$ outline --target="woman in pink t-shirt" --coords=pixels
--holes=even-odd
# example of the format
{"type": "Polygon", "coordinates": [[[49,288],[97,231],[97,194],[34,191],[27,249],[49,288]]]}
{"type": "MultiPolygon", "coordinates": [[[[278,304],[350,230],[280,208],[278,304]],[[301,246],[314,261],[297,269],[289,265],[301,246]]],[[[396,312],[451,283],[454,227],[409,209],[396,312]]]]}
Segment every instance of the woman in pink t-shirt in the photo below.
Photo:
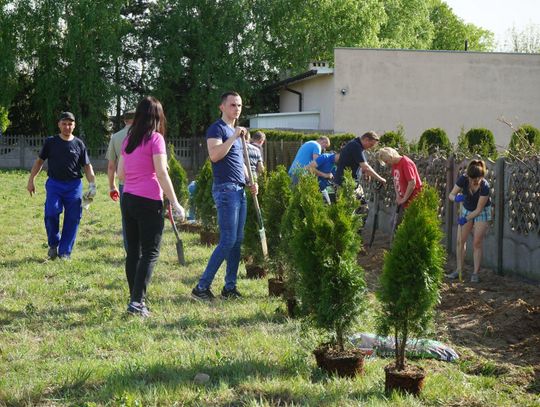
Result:
{"type": "Polygon", "coordinates": [[[147,317],[149,313],[145,303],[146,290],[159,255],[161,239],[164,226],[164,214],[163,193],[168,198],[177,217],[184,218],[184,209],[179,203],[173,188],[167,169],[166,145],[164,137],[166,121],[161,103],[153,97],[145,97],[137,107],[133,123],[124,142],[118,168],[119,178],[124,180],[122,207],[122,214],[124,218],[127,244],[127,252],[125,268],[130,292],[130,301],[127,312],[147,317]]]}

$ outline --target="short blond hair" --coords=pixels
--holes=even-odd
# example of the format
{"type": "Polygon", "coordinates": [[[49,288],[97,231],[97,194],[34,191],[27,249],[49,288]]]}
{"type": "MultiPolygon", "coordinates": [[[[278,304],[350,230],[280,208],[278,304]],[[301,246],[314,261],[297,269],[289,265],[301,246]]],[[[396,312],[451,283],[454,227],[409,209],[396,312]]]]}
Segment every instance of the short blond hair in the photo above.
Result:
{"type": "Polygon", "coordinates": [[[382,163],[380,164],[385,164],[386,162],[396,158],[397,158],[401,157],[397,150],[391,147],[382,147],[378,152],[378,160],[382,163]]]}
{"type": "Polygon", "coordinates": [[[331,143],[329,137],[325,136],[321,136],[317,139],[319,142],[324,141],[327,145],[327,147],[330,147],[331,143]]]}

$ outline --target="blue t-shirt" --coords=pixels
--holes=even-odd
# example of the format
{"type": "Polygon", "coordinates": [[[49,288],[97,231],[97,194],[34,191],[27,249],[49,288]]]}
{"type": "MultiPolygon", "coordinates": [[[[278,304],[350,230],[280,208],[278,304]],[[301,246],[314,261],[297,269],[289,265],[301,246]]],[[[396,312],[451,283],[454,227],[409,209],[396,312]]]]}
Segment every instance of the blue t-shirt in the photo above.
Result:
{"type": "MultiPolygon", "coordinates": [[[[317,170],[326,173],[335,173],[335,153],[323,153],[315,160],[317,165],[317,170]]],[[[329,180],[325,178],[318,176],[319,187],[322,192],[329,184],[329,180]]]]}
{"type": "Polygon", "coordinates": [[[69,141],[65,141],[58,135],[46,138],[38,157],[43,160],[48,160],[48,176],[56,180],[63,181],[78,179],[83,178],[82,171],[83,167],[90,163],[86,147],[83,141],[76,137],[69,141]]]}
{"type": "Polygon", "coordinates": [[[303,144],[298,150],[294,160],[290,167],[288,172],[290,176],[293,176],[297,170],[306,167],[313,159],[313,154],[321,154],[321,145],[316,141],[312,140],[303,144]]]}
{"type": "Polygon", "coordinates": [[[474,211],[477,207],[480,196],[488,196],[488,200],[485,207],[491,206],[491,199],[489,198],[490,188],[488,181],[484,179],[481,180],[480,185],[477,191],[472,195],[469,186],[469,179],[466,175],[462,175],[457,179],[456,185],[461,188],[464,196],[463,207],[469,211],[474,211]]]}
{"type": "Polygon", "coordinates": [[[339,161],[337,164],[336,175],[334,181],[336,185],[341,185],[343,178],[344,170],[347,168],[351,170],[353,178],[356,178],[360,163],[367,162],[361,142],[360,138],[357,137],[346,144],[341,151],[339,161]]]}
{"type": "MultiPolygon", "coordinates": [[[[232,182],[244,185],[246,184],[244,169],[244,164],[242,142],[240,138],[238,138],[234,142],[229,151],[222,159],[216,162],[212,162],[213,178],[215,185],[232,182]]],[[[206,139],[214,138],[221,139],[223,143],[228,139],[234,135],[235,130],[229,126],[221,119],[219,119],[208,128],[206,135],[206,139]]]]}

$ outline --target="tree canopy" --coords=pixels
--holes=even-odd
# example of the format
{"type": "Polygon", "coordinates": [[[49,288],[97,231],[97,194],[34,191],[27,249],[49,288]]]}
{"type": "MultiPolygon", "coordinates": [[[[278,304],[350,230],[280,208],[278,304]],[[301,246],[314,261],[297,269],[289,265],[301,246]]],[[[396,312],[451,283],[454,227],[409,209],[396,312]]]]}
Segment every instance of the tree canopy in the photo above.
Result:
{"type": "Polygon", "coordinates": [[[320,60],[333,61],[333,48],[338,47],[436,49],[463,49],[464,40],[468,38],[470,50],[489,50],[492,46],[493,34],[459,19],[445,3],[438,0],[59,0],[0,0],[0,107],[8,112],[11,124],[7,131],[28,134],[49,134],[56,131],[57,112],[70,109],[77,117],[77,134],[83,135],[90,147],[101,145],[105,134],[118,129],[123,109],[134,107],[140,98],[151,93],[162,100],[169,123],[169,135],[176,137],[199,135],[218,114],[218,97],[224,90],[235,89],[243,95],[246,114],[277,108],[274,94],[262,91],[269,85],[279,80],[281,74],[292,75],[306,70],[309,61],[320,60]]]}

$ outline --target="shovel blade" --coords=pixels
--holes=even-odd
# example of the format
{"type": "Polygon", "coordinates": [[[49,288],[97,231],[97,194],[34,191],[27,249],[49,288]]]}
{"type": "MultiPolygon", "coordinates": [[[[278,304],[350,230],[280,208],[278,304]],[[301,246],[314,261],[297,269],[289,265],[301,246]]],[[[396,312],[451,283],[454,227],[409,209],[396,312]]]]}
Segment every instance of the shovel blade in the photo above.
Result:
{"type": "Polygon", "coordinates": [[[261,243],[262,251],[263,255],[265,259],[268,258],[268,250],[266,237],[265,230],[264,228],[260,229],[259,230],[259,234],[261,243]]]}

